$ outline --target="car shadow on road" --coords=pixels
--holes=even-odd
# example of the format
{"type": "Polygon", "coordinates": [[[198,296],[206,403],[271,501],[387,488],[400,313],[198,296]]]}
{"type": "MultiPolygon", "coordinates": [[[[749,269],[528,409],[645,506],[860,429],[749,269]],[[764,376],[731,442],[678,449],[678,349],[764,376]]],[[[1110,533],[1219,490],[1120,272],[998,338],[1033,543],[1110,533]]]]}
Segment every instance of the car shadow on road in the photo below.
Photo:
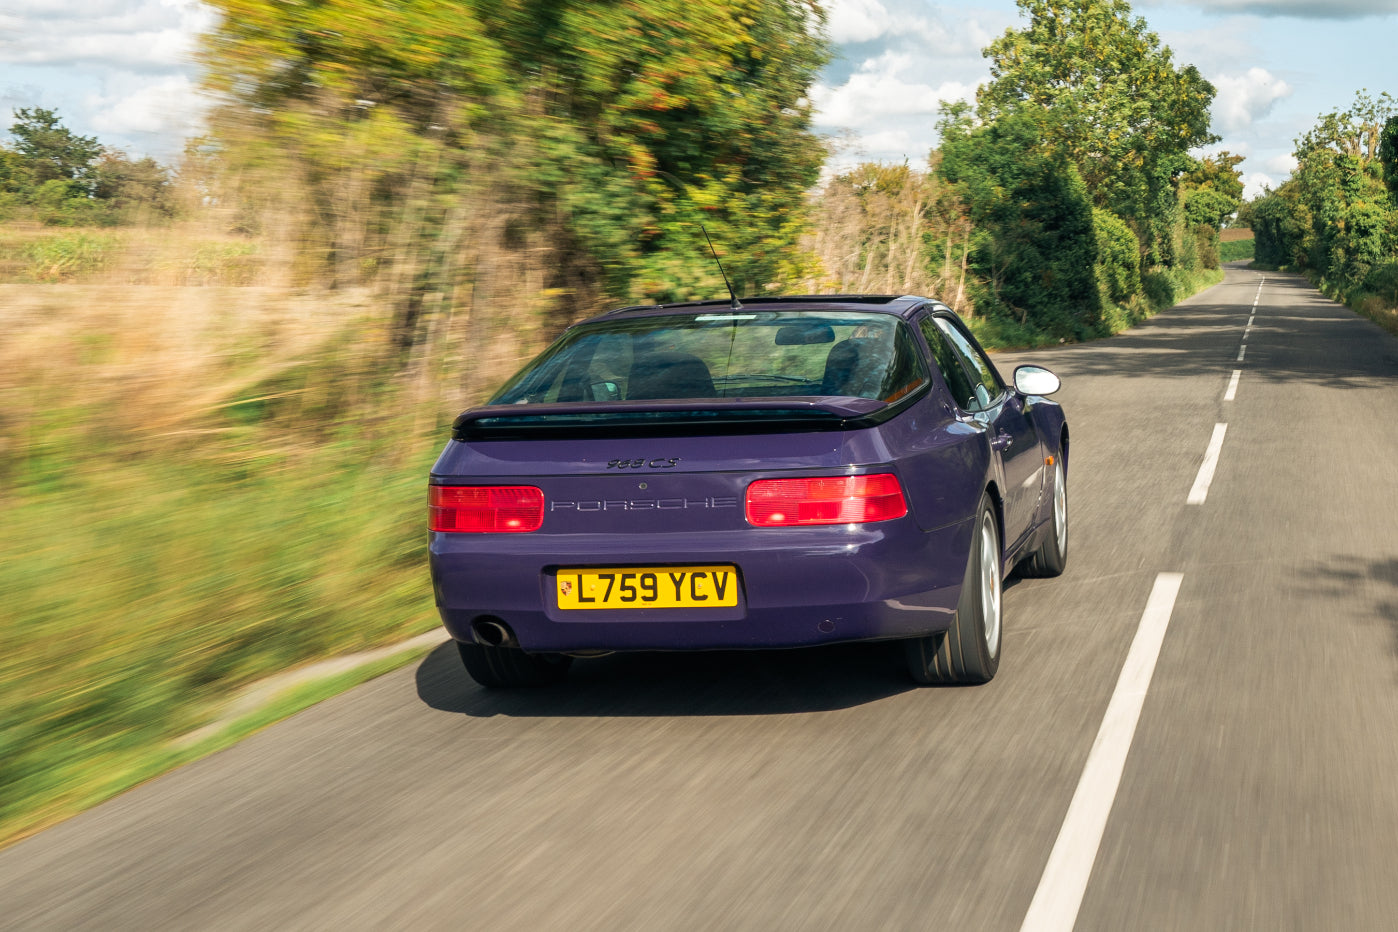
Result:
{"type": "Polygon", "coordinates": [[[826,711],[855,707],[919,688],[906,677],[898,644],[889,642],[838,645],[789,650],[630,653],[576,660],[563,683],[538,689],[488,690],[476,685],[464,671],[454,643],[448,642],[431,651],[415,672],[418,697],[432,709],[478,717],[508,716],[519,717],[747,716],[826,711]]]}

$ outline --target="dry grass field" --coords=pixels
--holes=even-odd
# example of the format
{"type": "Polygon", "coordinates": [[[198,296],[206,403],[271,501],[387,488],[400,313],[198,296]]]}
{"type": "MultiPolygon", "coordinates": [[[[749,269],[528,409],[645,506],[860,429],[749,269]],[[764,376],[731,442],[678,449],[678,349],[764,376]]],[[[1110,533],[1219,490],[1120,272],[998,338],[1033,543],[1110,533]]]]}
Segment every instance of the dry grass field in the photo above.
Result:
{"type": "Polygon", "coordinates": [[[262,677],[333,655],[397,641],[437,624],[425,567],[426,473],[456,411],[502,377],[540,340],[528,327],[504,328],[478,353],[448,329],[426,350],[404,360],[387,336],[385,303],[370,289],[294,289],[285,262],[264,243],[182,230],[65,231],[0,229],[0,404],[0,773],[0,844],[64,817],[178,762],[176,739],[214,719],[238,689],[262,677]]]}

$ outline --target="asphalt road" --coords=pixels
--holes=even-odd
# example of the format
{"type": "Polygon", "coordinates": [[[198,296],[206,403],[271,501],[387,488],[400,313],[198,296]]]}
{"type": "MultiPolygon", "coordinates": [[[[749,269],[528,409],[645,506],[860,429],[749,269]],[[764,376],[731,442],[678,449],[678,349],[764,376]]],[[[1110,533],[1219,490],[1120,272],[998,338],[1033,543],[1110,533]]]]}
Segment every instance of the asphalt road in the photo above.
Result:
{"type": "Polygon", "coordinates": [[[445,642],[419,665],[379,679],[0,853],[0,928],[183,929],[349,928],[618,929],[1056,929],[1395,929],[1398,918],[1398,343],[1292,276],[1230,269],[1226,282],[1119,338],[996,360],[1004,371],[1031,355],[1060,373],[1072,432],[1069,567],[1062,579],[1015,581],[1005,593],[1005,648],[998,678],[983,688],[918,689],[904,679],[895,650],[877,644],[763,654],[620,656],[575,664],[570,681],[548,691],[489,694],[472,685],[445,642]],[[1227,424],[1203,503],[1189,504],[1217,424],[1227,424]],[[1173,602],[1150,601],[1165,574],[1180,574],[1173,602]],[[1026,925],[1052,851],[1067,873],[1052,874],[1026,925]],[[1108,757],[1129,745],[1115,781],[1108,757]],[[1065,877],[1081,874],[1080,903],[1065,877]]]}

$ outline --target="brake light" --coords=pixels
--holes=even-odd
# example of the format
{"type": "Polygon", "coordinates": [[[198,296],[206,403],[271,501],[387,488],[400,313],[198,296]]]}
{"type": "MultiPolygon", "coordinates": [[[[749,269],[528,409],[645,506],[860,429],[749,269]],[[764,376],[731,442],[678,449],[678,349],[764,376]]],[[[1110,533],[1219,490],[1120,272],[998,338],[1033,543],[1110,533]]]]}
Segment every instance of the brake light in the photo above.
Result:
{"type": "Polygon", "coordinates": [[[772,527],[866,523],[895,519],[907,515],[907,507],[898,478],[891,474],[759,480],[750,484],[747,490],[745,506],[747,521],[756,527],[772,527]]]}
{"type": "Polygon", "coordinates": [[[544,496],[539,488],[528,486],[490,486],[476,487],[430,486],[429,491],[429,527],[431,531],[475,533],[500,532],[533,532],[542,525],[544,510],[544,496]]]}

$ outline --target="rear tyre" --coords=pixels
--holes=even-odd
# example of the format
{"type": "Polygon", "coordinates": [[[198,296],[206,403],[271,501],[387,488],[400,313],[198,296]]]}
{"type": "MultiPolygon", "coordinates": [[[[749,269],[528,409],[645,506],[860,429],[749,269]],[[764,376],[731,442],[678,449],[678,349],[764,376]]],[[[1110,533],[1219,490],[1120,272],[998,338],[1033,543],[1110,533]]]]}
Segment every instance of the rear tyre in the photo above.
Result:
{"type": "Polygon", "coordinates": [[[1050,536],[1020,567],[1020,575],[1027,577],[1055,577],[1062,574],[1066,566],[1067,546],[1067,522],[1066,477],[1061,453],[1055,459],[1052,495],[1052,526],[1050,536]]]}
{"type": "Polygon", "coordinates": [[[463,663],[470,677],[482,686],[491,688],[534,687],[555,683],[563,679],[572,661],[571,657],[555,654],[531,654],[517,648],[495,647],[457,641],[457,646],[463,663]]]}
{"type": "Polygon", "coordinates": [[[961,595],[953,623],[946,632],[905,641],[905,656],[911,678],[922,684],[982,684],[993,678],[998,670],[1002,636],[1002,555],[998,526],[990,499],[984,495],[980,503],[961,595]]]}

